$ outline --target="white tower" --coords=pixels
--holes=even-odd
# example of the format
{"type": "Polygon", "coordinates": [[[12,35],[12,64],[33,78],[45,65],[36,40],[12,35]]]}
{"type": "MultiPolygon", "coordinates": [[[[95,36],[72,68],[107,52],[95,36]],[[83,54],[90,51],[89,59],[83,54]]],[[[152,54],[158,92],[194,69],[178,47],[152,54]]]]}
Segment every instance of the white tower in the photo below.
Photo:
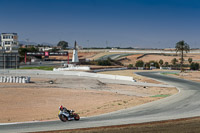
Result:
{"type": "Polygon", "coordinates": [[[79,61],[78,56],[78,52],[76,40],[75,42],[73,52],[72,62],[74,63],[78,63],[79,61]]]}

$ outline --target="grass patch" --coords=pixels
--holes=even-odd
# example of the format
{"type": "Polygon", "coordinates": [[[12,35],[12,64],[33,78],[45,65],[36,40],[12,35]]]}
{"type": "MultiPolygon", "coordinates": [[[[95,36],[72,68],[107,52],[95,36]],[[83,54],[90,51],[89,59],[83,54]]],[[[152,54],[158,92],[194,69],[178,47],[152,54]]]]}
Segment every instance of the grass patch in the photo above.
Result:
{"type": "Polygon", "coordinates": [[[172,73],[168,72],[169,73],[160,73],[164,75],[173,74],[178,76],[180,74],[176,73],[172,73]]]}
{"type": "Polygon", "coordinates": [[[161,95],[163,94],[159,95],[155,95],[150,97],[166,97],[171,96],[169,94],[161,95]]]}
{"type": "Polygon", "coordinates": [[[21,69],[33,69],[44,70],[53,71],[53,68],[55,67],[51,66],[40,66],[36,67],[28,67],[18,68],[21,69]]]}

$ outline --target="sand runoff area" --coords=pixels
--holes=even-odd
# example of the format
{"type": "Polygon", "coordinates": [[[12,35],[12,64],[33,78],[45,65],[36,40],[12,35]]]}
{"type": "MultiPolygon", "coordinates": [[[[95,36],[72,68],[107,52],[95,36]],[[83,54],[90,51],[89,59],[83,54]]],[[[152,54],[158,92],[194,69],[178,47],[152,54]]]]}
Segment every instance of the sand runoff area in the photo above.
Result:
{"type": "MultiPolygon", "coordinates": [[[[51,75],[29,75],[31,78],[31,83],[24,84],[10,83],[0,83],[0,123],[20,122],[27,121],[35,121],[54,120],[58,120],[58,116],[59,107],[61,104],[69,109],[73,109],[82,117],[92,116],[110,112],[131,107],[149,102],[163,98],[174,94],[178,92],[176,88],[170,87],[158,87],[136,86],[132,85],[118,84],[106,83],[94,78],[81,77],[75,76],[51,75]],[[49,83],[53,79],[54,84],[49,83]]],[[[150,79],[139,77],[142,81],[150,79]]]]}

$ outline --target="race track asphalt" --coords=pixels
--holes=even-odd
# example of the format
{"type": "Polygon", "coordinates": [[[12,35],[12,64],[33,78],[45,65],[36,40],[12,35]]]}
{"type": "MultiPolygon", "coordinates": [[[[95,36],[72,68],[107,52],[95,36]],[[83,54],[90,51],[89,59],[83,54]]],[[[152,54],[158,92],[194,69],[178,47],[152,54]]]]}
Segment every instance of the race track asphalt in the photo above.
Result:
{"type": "Polygon", "coordinates": [[[200,83],[195,82],[162,75],[157,72],[141,72],[136,74],[148,77],[153,78],[171,85],[177,87],[180,91],[179,93],[169,97],[156,101],[131,108],[118,111],[106,114],[91,117],[83,118],[79,121],[72,121],[64,123],[60,121],[38,122],[33,122],[20,124],[16,124],[0,125],[0,131],[1,133],[5,132],[10,133],[15,132],[23,132],[44,131],[55,130],[72,129],[81,128],[96,127],[103,126],[118,125],[135,123],[139,123],[156,121],[174,119],[180,118],[184,118],[196,116],[200,116],[200,83]]]}

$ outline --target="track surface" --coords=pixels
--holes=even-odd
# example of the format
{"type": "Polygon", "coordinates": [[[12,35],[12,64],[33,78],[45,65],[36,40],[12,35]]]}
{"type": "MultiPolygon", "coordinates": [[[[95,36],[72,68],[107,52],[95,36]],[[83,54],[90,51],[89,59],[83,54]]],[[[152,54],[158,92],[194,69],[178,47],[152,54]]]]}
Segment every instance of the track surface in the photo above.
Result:
{"type": "Polygon", "coordinates": [[[138,123],[154,121],[173,119],[191,117],[196,116],[200,116],[200,101],[199,103],[200,95],[200,83],[175,78],[161,75],[155,72],[143,72],[138,74],[159,80],[174,86],[180,89],[180,93],[161,100],[149,103],[135,107],[106,114],[93,117],[82,118],[80,121],[72,121],[64,123],[60,121],[38,122],[32,123],[18,124],[4,125],[0,125],[0,132],[26,132],[41,131],[54,130],[71,129],[80,128],[95,127],[102,126],[117,125],[134,123],[138,123]]]}

